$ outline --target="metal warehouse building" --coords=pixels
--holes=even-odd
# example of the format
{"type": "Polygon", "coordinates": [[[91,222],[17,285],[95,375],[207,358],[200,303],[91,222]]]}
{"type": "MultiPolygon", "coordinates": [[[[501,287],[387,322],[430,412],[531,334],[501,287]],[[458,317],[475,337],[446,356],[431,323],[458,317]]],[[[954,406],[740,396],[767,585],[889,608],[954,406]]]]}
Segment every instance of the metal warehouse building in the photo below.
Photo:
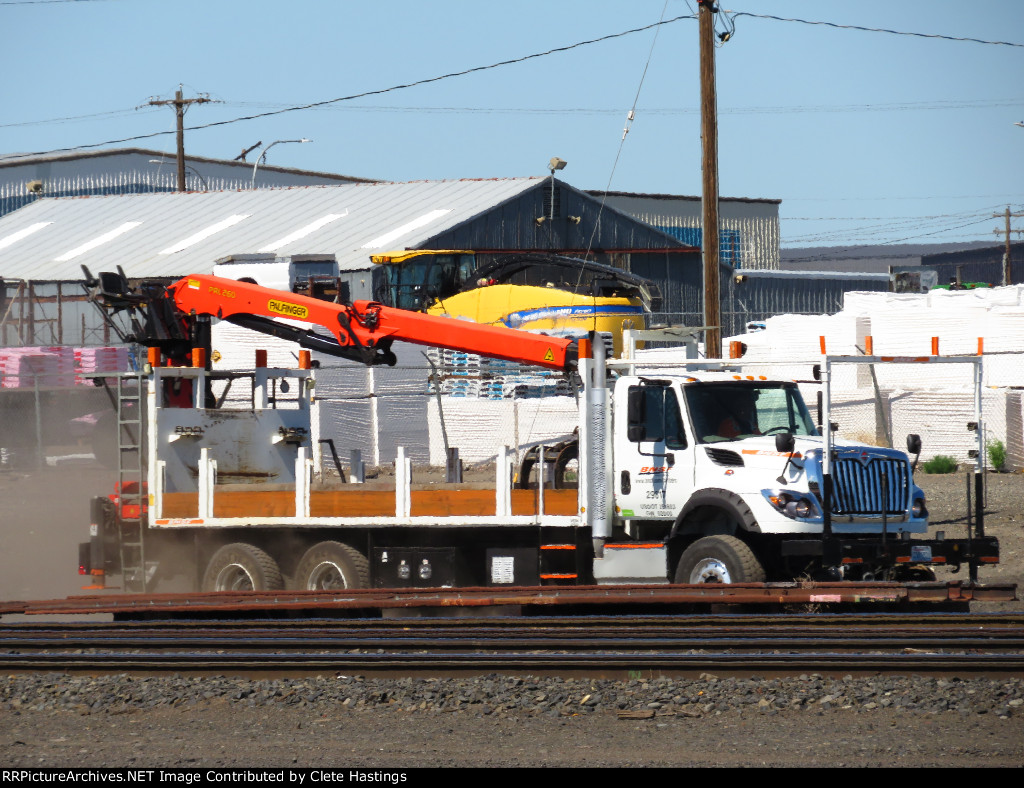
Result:
{"type": "MultiPolygon", "coordinates": [[[[94,272],[121,266],[130,278],[178,278],[189,273],[210,273],[216,260],[232,255],[271,254],[282,257],[311,254],[335,256],[355,298],[372,298],[375,272],[370,255],[398,249],[471,249],[483,254],[542,250],[589,257],[652,279],[661,289],[663,312],[689,313],[692,322],[699,323],[703,299],[699,250],[555,178],[523,178],[395,183],[364,182],[341,185],[192,193],[186,192],[87,197],[78,199],[40,198],[0,219],[0,345],[95,345],[109,342],[97,317],[81,295],[82,264],[94,272]]],[[[727,287],[732,268],[722,265],[723,280],[727,287]]]]}
{"type": "Polygon", "coordinates": [[[788,271],[741,270],[735,272],[727,296],[723,296],[723,321],[724,335],[743,333],[746,323],[763,321],[769,317],[787,313],[819,315],[836,313],[843,309],[845,293],[853,291],[884,292],[890,290],[890,274],[822,271],[793,272],[788,271]]]}
{"type": "MultiPolygon", "coordinates": [[[[719,211],[720,261],[736,269],[776,270],[780,268],[779,199],[719,198],[719,211]]],[[[676,238],[685,244],[698,247],[702,246],[702,202],[700,197],[657,194],[639,194],[623,192],[589,192],[609,206],[641,220],[676,238]]]]}
{"type": "MultiPolygon", "coordinates": [[[[44,155],[0,154],[0,217],[46,197],[73,197],[178,191],[176,155],[154,150],[138,148],[119,148],[84,152],[53,153],[44,155]]],[[[185,160],[185,189],[191,191],[202,191],[367,182],[371,179],[273,166],[264,161],[227,160],[188,156],[185,160]]]]}

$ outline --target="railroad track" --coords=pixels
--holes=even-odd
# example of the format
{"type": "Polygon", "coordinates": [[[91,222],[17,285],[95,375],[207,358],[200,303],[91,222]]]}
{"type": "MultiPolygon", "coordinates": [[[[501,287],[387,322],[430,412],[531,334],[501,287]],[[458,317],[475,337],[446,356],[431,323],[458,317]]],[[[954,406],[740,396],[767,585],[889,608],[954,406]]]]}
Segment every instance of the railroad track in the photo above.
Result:
{"type": "Polygon", "coordinates": [[[739,673],[858,672],[993,674],[1020,674],[1024,669],[1024,614],[903,614],[543,617],[442,619],[281,619],[256,622],[193,620],[124,623],[14,624],[0,626],[0,668],[10,671],[307,673],[322,672],[374,674],[491,672],[576,673],[631,676],[638,671],[739,673]]]}

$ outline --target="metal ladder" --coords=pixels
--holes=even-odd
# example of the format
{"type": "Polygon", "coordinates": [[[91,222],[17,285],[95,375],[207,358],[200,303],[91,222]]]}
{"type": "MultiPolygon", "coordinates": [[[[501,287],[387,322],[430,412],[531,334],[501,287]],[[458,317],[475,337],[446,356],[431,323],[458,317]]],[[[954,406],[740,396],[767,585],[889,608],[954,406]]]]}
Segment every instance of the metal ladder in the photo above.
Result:
{"type": "Polygon", "coordinates": [[[539,531],[539,573],[540,585],[580,585],[579,551],[577,543],[578,537],[575,528],[541,527],[539,531]]]}
{"type": "Polygon", "coordinates": [[[143,487],[144,474],[143,470],[144,444],[143,411],[145,378],[140,375],[127,375],[116,378],[116,412],[118,448],[118,534],[124,591],[145,593],[147,584],[144,543],[145,522],[143,512],[146,497],[143,487]]]}

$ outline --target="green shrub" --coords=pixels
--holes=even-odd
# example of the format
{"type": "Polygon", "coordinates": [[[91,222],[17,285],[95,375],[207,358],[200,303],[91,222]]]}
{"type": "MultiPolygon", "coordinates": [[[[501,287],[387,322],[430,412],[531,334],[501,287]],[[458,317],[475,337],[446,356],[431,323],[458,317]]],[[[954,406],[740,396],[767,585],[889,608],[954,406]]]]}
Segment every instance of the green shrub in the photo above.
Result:
{"type": "Polygon", "coordinates": [[[1006,449],[1004,444],[1001,440],[989,441],[986,448],[991,467],[996,470],[1000,470],[1004,467],[1006,460],[1006,449]]]}
{"type": "Polygon", "coordinates": [[[922,464],[922,468],[925,473],[934,474],[947,474],[955,472],[958,466],[956,460],[952,457],[945,455],[937,455],[922,464]]]}

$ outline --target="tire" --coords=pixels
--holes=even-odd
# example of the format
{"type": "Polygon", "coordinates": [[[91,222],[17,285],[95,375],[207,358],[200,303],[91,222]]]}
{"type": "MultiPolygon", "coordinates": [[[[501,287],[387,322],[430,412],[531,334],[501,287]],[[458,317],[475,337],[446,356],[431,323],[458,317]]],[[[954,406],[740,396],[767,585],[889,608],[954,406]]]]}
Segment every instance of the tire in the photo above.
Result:
{"type": "Polygon", "coordinates": [[[678,563],[674,582],[681,584],[716,583],[760,583],[765,581],[766,575],[765,569],[747,544],[734,536],[707,536],[694,541],[683,553],[678,563]]]}
{"type": "Polygon", "coordinates": [[[263,550],[247,543],[232,543],[222,547],[212,556],[204,575],[202,587],[203,591],[265,591],[282,589],[284,585],[280,570],[275,560],[263,550]]]}
{"type": "Polygon", "coordinates": [[[295,575],[295,586],[296,590],[323,591],[365,588],[369,587],[369,562],[363,554],[349,545],[334,541],[326,541],[315,545],[306,552],[298,564],[295,575]]]}

